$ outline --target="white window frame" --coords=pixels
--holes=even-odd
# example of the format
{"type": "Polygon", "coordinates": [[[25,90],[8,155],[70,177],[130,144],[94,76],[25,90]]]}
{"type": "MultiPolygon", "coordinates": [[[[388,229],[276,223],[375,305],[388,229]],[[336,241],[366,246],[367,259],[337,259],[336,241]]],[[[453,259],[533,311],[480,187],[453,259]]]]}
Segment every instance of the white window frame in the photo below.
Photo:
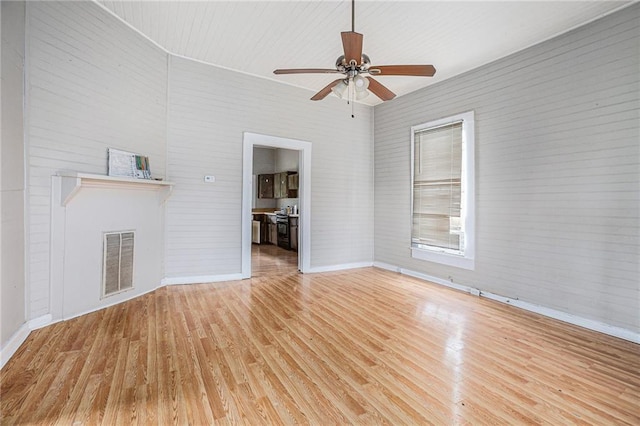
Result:
{"type": "Polygon", "coordinates": [[[432,121],[411,127],[411,186],[410,227],[412,235],[413,219],[415,134],[426,129],[437,127],[462,121],[462,173],[461,177],[462,187],[462,202],[461,223],[464,234],[464,244],[462,252],[427,246],[415,247],[411,244],[411,252],[413,258],[419,259],[470,270],[475,270],[475,132],[474,111],[467,112],[432,121]]]}

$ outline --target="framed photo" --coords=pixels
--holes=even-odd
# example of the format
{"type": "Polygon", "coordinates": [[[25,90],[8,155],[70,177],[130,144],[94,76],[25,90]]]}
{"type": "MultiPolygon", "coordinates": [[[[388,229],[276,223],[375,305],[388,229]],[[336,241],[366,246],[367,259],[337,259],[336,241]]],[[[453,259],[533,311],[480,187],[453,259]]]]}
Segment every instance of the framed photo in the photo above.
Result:
{"type": "Polygon", "coordinates": [[[109,148],[108,151],[108,176],[113,176],[128,177],[142,179],[152,179],[150,170],[148,157],[139,155],[135,153],[109,148]]]}

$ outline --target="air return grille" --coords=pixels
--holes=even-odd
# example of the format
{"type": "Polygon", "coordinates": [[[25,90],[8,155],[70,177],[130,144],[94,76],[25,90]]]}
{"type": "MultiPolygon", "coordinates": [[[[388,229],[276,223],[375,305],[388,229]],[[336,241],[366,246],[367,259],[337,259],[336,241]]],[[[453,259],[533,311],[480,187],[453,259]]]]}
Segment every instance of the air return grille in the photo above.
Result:
{"type": "Polygon", "coordinates": [[[132,231],[120,232],[104,233],[103,285],[103,297],[108,296],[133,288],[134,232],[132,231]]]}

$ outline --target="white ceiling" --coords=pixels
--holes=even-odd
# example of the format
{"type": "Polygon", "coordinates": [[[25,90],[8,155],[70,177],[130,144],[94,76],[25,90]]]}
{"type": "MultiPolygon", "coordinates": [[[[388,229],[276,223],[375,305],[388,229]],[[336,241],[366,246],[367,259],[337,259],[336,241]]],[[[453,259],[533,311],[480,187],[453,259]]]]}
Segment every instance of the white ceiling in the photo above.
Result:
{"type": "MultiPolygon", "coordinates": [[[[336,78],[334,74],[273,75],[275,68],[333,68],[337,57],[342,54],[340,32],[351,30],[351,1],[303,1],[99,1],[109,10],[169,52],[230,69],[309,89],[309,97],[336,78]]],[[[389,76],[376,78],[399,96],[462,73],[540,42],[609,13],[631,3],[626,1],[364,1],[356,0],[355,30],[364,34],[364,52],[370,56],[372,65],[407,64],[433,64],[438,70],[434,78],[389,76]]],[[[372,105],[381,103],[377,97],[371,95],[362,102],[372,105]]]]}

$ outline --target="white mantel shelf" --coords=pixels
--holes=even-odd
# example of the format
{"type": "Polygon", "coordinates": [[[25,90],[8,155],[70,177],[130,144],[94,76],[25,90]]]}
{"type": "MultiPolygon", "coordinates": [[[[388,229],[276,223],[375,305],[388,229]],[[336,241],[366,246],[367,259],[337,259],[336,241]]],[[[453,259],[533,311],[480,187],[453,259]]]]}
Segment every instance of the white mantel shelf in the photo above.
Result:
{"type": "Polygon", "coordinates": [[[83,187],[89,187],[96,188],[98,187],[107,188],[161,190],[160,204],[164,203],[170,195],[174,184],[171,182],[111,176],[77,172],[59,172],[55,175],[61,177],[61,206],[66,206],[83,187]]]}

